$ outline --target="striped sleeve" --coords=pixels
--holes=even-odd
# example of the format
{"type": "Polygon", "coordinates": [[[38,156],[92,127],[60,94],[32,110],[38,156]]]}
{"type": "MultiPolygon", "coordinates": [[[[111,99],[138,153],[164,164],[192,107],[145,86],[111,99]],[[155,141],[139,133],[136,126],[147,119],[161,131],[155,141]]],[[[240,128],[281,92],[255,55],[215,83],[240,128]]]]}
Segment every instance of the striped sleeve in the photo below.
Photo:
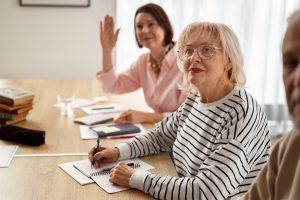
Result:
{"type": "Polygon", "coordinates": [[[196,177],[179,177],[164,176],[153,174],[146,175],[143,191],[155,198],[160,199],[225,199],[235,190],[248,174],[250,170],[244,148],[241,144],[234,140],[230,140],[226,145],[222,145],[209,156],[201,166],[196,177]]]}
{"type": "Polygon", "coordinates": [[[172,113],[163,120],[161,122],[157,123],[155,128],[142,136],[136,137],[118,146],[119,149],[126,150],[124,146],[127,144],[125,147],[130,148],[130,152],[128,156],[122,158],[122,159],[133,158],[154,154],[166,151],[170,151],[175,140],[178,129],[180,125],[179,119],[181,114],[182,106],[177,109],[177,111],[172,113]]]}

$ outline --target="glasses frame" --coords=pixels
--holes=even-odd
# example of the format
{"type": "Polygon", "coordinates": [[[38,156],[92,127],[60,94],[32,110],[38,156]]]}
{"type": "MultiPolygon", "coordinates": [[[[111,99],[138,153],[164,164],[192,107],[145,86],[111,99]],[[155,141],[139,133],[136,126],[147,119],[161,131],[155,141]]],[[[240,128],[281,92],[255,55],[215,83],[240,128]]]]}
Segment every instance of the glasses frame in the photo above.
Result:
{"type": "Polygon", "coordinates": [[[219,48],[213,45],[207,44],[202,44],[204,45],[200,45],[196,48],[191,47],[193,46],[187,45],[177,48],[179,49],[177,51],[179,59],[184,62],[188,61],[194,54],[195,52],[196,51],[199,58],[201,58],[201,60],[208,60],[210,59],[216,54],[217,50],[222,50],[222,48],[219,48]],[[184,59],[183,58],[180,53],[183,48],[186,48],[184,47],[189,47],[194,50],[193,51],[193,52],[188,58],[184,59]],[[202,52],[201,54],[201,50],[204,48],[202,47],[212,47],[213,51],[213,54],[209,57],[203,57],[202,52]]]}

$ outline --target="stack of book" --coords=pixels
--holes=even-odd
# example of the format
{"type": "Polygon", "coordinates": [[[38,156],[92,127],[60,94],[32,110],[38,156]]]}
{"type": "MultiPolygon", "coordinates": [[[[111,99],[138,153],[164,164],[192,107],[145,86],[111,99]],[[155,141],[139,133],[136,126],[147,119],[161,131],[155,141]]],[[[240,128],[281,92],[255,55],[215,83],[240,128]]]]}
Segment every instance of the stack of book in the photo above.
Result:
{"type": "Polygon", "coordinates": [[[11,86],[8,86],[0,88],[0,124],[7,124],[5,125],[17,123],[25,120],[29,112],[33,107],[33,103],[34,95],[31,91],[11,86]]]}

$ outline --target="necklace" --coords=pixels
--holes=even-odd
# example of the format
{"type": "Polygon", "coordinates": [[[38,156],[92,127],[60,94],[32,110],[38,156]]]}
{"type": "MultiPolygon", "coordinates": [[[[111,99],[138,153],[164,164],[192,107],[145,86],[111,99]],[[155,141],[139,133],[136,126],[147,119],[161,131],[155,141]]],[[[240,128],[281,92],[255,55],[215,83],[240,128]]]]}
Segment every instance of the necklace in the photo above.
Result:
{"type": "Polygon", "coordinates": [[[171,43],[166,46],[162,55],[159,59],[155,60],[150,53],[150,60],[152,69],[157,77],[159,76],[161,70],[162,62],[167,53],[168,53],[173,46],[173,44],[171,43]]]}

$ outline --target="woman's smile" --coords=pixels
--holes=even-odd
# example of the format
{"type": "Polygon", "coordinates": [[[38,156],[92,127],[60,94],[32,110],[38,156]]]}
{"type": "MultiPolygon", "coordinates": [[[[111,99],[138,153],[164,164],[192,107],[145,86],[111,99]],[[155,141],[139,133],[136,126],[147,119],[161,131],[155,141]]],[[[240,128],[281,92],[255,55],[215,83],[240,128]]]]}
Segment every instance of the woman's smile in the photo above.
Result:
{"type": "Polygon", "coordinates": [[[143,41],[146,42],[153,40],[155,38],[152,36],[145,36],[144,38],[143,36],[143,41]]]}
{"type": "Polygon", "coordinates": [[[204,71],[204,70],[198,67],[191,67],[191,69],[190,67],[188,71],[191,73],[199,73],[203,71],[204,71]]]}

